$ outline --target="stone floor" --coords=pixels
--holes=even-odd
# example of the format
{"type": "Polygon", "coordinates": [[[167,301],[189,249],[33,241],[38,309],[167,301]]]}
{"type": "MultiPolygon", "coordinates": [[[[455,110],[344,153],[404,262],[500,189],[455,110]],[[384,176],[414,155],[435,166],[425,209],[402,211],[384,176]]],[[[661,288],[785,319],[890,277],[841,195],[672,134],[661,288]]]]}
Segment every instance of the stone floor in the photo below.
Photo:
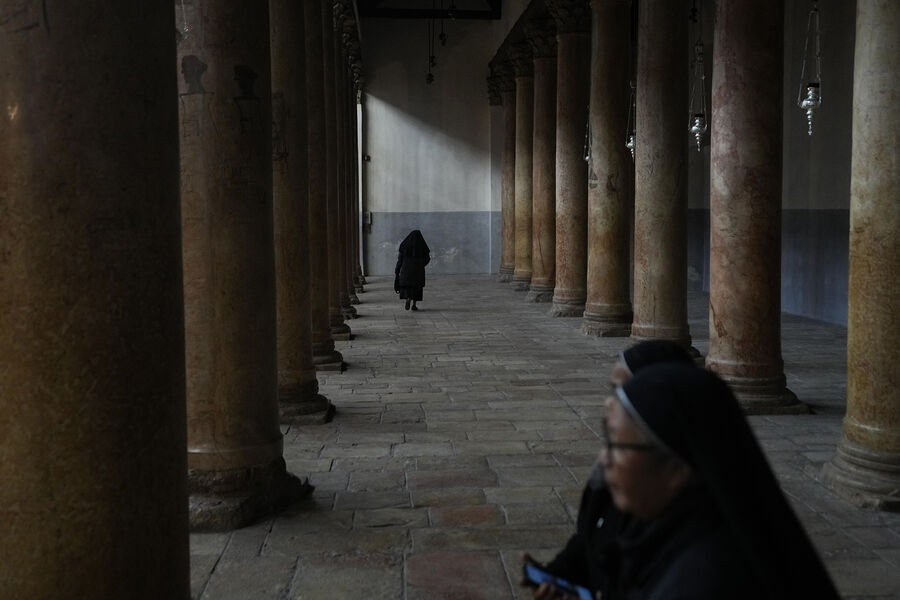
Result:
{"type": "MultiPolygon", "coordinates": [[[[354,340],[337,343],[349,366],[344,373],[321,373],[321,389],[338,408],[333,422],[321,426],[284,427],[287,468],[298,475],[308,475],[316,489],[312,498],[280,515],[230,533],[191,535],[192,594],[196,600],[329,599],[498,599],[531,597],[517,587],[521,551],[530,550],[538,559],[549,559],[571,534],[582,485],[597,455],[601,396],[612,360],[629,340],[587,338],[580,333],[580,319],[549,318],[546,305],[525,303],[523,294],[486,276],[430,276],[420,312],[404,311],[388,277],[371,277],[352,325],[354,340]]],[[[787,385],[816,411],[814,415],[754,417],[750,420],[797,511],[845,598],[900,598],[900,515],[859,511],[823,488],[818,482],[821,465],[833,454],[839,434],[845,393],[846,328],[785,315],[782,326],[787,385]]],[[[698,294],[689,299],[694,346],[704,354],[707,347],[706,298],[698,294]]]]}

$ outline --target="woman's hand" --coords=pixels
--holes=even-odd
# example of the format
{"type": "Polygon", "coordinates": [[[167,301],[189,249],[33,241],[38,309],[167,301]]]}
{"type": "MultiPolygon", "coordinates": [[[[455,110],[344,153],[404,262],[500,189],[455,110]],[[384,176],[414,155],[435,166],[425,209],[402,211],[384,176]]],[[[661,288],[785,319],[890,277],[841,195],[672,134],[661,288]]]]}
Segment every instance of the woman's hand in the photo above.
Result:
{"type": "MultiPolygon", "coordinates": [[[[546,582],[542,583],[537,587],[533,587],[533,584],[527,583],[523,575],[519,582],[521,587],[532,587],[532,594],[533,600],[579,600],[577,597],[561,593],[552,585],[546,582]]],[[[523,563],[532,564],[539,567],[539,564],[527,553],[523,553],[522,558],[523,563]]]]}

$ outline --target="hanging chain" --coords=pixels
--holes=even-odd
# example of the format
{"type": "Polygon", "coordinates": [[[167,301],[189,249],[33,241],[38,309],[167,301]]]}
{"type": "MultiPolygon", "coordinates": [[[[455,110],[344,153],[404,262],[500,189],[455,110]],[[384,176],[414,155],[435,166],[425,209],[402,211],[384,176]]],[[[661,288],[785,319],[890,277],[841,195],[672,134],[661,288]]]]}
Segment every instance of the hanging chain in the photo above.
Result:
{"type": "Polygon", "coordinates": [[[184,0],[180,1],[183,23],[181,30],[184,38],[188,37],[189,32],[191,28],[188,24],[184,2],[184,0]]]}

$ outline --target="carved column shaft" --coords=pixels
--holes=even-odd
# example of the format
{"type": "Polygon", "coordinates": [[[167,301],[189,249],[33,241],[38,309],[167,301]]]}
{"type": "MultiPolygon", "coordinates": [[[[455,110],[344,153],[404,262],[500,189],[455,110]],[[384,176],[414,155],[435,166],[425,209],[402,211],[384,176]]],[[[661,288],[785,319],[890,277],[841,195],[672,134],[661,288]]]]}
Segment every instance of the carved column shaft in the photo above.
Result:
{"type": "Polygon", "coordinates": [[[183,310],[178,175],[178,117],[172,4],[86,2],[54,4],[50,24],[36,3],[19,3],[17,12],[5,5],[0,48],[0,95],[3,99],[3,131],[0,141],[0,367],[0,598],[189,599],[183,310]],[[105,26],[99,29],[96,17],[102,13],[105,26]]]}
{"type": "Polygon", "coordinates": [[[310,311],[309,209],[306,80],[305,62],[296,58],[305,54],[305,38],[303,5],[289,0],[269,0],[270,15],[273,105],[273,205],[274,209],[277,321],[278,398],[283,422],[316,422],[330,419],[333,407],[326,398],[318,393],[318,383],[312,357],[312,337],[310,311]]]}
{"type": "Polygon", "coordinates": [[[501,199],[501,253],[500,280],[506,282],[511,280],[515,265],[515,181],[516,125],[516,98],[515,83],[511,66],[507,62],[497,65],[504,120],[502,162],[501,199]]]}
{"type": "Polygon", "coordinates": [[[325,143],[325,130],[324,51],[322,2],[303,2],[306,31],[306,50],[308,162],[309,217],[311,285],[310,292],[313,360],[317,370],[341,370],[343,358],[334,348],[334,341],[331,334],[329,308],[329,264],[333,259],[328,255],[329,241],[327,221],[326,162],[325,143]]]}
{"type": "Polygon", "coordinates": [[[587,123],[590,85],[590,8],[586,0],[547,0],[547,7],[557,24],[557,101],[556,174],[556,279],[551,316],[583,316],[586,296],[587,228],[587,168],[583,156],[585,131],[587,123]]]}
{"type": "Polygon", "coordinates": [[[896,166],[897,133],[900,129],[900,113],[896,108],[900,99],[900,62],[897,51],[897,41],[900,37],[900,4],[889,1],[859,3],[857,10],[854,74],[851,201],[850,218],[847,412],[843,424],[843,435],[834,458],[825,468],[823,478],[829,486],[858,504],[879,509],[900,510],[900,345],[900,296],[896,281],[896,269],[900,262],[900,176],[896,166]]]}
{"type": "Polygon", "coordinates": [[[685,124],[688,112],[689,65],[684,55],[688,47],[689,21],[682,16],[682,6],[663,0],[650,0],[640,5],[638,39],[636,93],[634,247],[634,317],[631,336],[636,339],[667,339],[691,345],[687,319],[687,202],[688,132],[685,124]],[[685,48],[684,54],[672,48],[685,48]]]}
{"type": "Polygon", "coordinates": [[[329,259],[329,322],[331,330],[331,337],[335,340],[349,340],[351,335],[349,326],[345,323],[342,308],[347,287],[343,285],[343,273],[345,269],[343,247],[344,241],[342,233],[339,204],[340,198],[338,179],[339,172],[338,159],[338,120],[336,86],[336,70],[334,16],[332,0],[323,0],[322,24],[323,30],[323,60],[325,133],[326,181],[327,233],[328,237],[327,252],[329,259]]]}
{"type": "Polygon", "coordinates": [[[729,383],[748,412],[794,412],[806,410],[786,388],[780,345],[782,133],[783,1],[721,0],[716,6],[714,46],[711,135],[710,266],[710,341],[706,365],[729,383]]]}
{"type": "Polygon", "coordinates": [[[249,0],[201,0],[187,13],[193,34],[178,40],[179,65],[184,76],[180,86],[183,256],[185,300],[185,335],[187,386],[188,473],[191,525],[194,530],[223,530],[238,527],[269,512],[294,493],[300,494],[301,483],[285,473],[277,399],[276,322],[272,196],[271,98],[268,13],[249,0]],[[201,19],[220,24],[218,28],[202,28],[201,19]]]}
{"type": "Polygon", "coordinates": [[[532,47],[534,76],[533,190],[532,235],[532,275],[530,289],[525,299],[536,302],[551,302],[555,283],[555,229],[556,225],[555,212],[556,93],[557,62],[556,49],[556,32],[552,19],[543,19],[531,23],[525,30],[532,47]]]}
{"type": "Polygon", "coordinates": [[[626,336],[630,334],[632,317],[629,283],[629,236],[633,167],[629,154],[623,143],[623,124],[628,122],[628,71],[630,12],[627,0],[594,0],[592,4],[590,124],[588,179],[588,228],[587,295],[582,331],[586,334],[604,336],[626,336]]]}
{"type": "Polygon", "coordinates": [[[532,243],[532,200],[533,188],[532,181],[533,124],[534,120],[533,105],[534,97],[532,52],[525,41],[512,47],[511,56],[515,74],[516,99],[515,152],[515,265],[512,281],[517,291],[528,291],[532,273],[531,259],[532,243]]]}

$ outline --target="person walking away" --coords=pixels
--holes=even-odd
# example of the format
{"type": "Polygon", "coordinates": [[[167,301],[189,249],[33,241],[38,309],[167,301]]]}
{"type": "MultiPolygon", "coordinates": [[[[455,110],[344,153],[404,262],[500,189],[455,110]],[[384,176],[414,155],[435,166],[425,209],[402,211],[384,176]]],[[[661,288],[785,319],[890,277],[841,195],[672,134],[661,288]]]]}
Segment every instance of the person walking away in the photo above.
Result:
{"type": "Polygon", "coordinates": [[[401,299],[405,300],[405,309],[418,311],[417,302],[422,300],[425,283],[425,267],[430,261],[430,250],[422,235],[420,230],[412,230],[401,243],[399,247],[398,257],[395,269],[395,292],[399,294],[401,299]]]}

